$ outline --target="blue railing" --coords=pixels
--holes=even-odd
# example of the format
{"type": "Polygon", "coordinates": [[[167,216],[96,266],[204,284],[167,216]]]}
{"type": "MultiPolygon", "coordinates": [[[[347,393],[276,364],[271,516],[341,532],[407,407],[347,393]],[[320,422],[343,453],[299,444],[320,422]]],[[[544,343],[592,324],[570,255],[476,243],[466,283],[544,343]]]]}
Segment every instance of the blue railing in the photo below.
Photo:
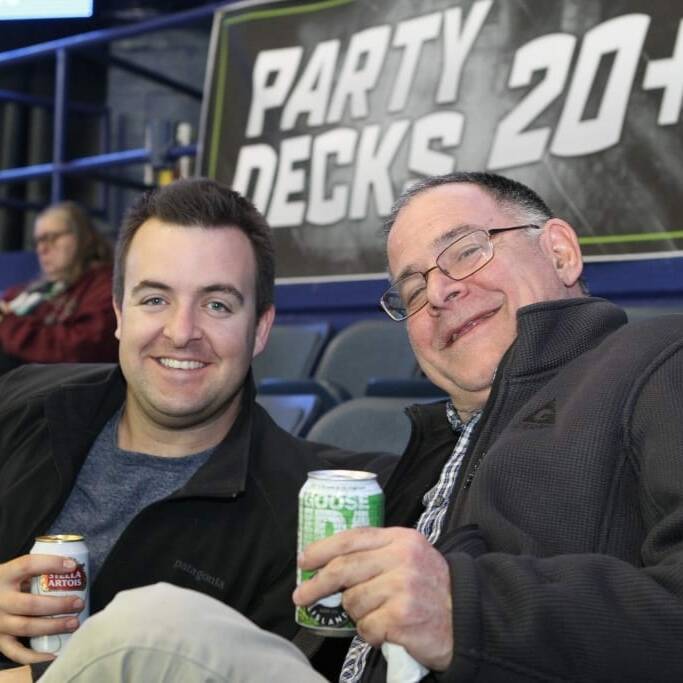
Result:
{"type": "MultiPolygon", "coordinates": [[[[55,202],[64,198],[64,176],[93,170],[132,164],[150,163],[159,159],[160,150],[147,147],[112,152],[108,151],[96,155],[71,159],[66,159],[66,135],[69,112],[86,113],[108,117],[108,108],[68,101],[69,69],[69,54],[73,52],[143,34],[195,23],[212,15],[216,9],[230,3],[226,0],[189,10],[140,22],[129,26],[98,30],[0,53],[0,69],[55,56],[55,87],[53,100],[13,91],[0,90],[0,101],[11,101],[30,106],[47,107],[53,110],[53,137],[52,162],[0,170],[0,183],[24,182],[45,177],[51,177],[51,201],[55,202]]],[[[109,57],[105,60],[110,64],[200,100],[202,92],[168,76],[116,57],[109,57]]],[[[162,150],[164,161],[172,162],[180,157],[196,155],[196,145],[170,146],[162,150]]],[[[18,205],[14,199],[12,205],[18,205]]]]}

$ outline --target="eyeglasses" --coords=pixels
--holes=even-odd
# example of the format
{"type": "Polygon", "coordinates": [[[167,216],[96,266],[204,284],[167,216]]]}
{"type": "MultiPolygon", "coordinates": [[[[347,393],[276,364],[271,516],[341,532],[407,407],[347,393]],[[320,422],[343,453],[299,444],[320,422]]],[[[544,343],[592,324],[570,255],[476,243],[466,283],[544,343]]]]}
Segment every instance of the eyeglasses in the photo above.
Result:
{"type": "Polygon", "coordinates": [[[435,268],[454,281],[463,280],[481,269],[493,259],[494,253],[492,236],[504,232],[529,228],[540,229],[539,225],[527,224],[503,228],[477,229],[460,237],[446,247],[436,258],[436,265],[424,272],[415,272],[395,282],[380,298],[380,303],[385,312],[395,321],[402,321],[421,310],[427,303],[427,277],[435,268]]]}
{"type": "Polygon", "coordinates": [[[58,231],[48,232],[41,235],[32,239],[32,245],[35,250],[42,244],[46,246],[53,246],[59,238],[68,234],[72,234],[72,230],[64,230],[58,231]]]}

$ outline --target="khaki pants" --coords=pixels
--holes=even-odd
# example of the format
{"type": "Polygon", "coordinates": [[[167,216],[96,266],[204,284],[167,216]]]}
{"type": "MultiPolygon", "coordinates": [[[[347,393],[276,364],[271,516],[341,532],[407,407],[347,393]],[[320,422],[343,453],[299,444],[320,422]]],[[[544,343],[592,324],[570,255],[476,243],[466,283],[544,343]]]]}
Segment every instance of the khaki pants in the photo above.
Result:
{"type": "Polygon", "coordinates": [[[119,593],[106,609],[90,618],[74,635],[65,651],[48,669],[40,679],[40,683],[157,683],[272,682],[297,683],[322,683],[326,680],[311,668],[303,654],[287,640],[258,628],[244,616],[220,602],[203,594],[163,583],[119,593]]]}

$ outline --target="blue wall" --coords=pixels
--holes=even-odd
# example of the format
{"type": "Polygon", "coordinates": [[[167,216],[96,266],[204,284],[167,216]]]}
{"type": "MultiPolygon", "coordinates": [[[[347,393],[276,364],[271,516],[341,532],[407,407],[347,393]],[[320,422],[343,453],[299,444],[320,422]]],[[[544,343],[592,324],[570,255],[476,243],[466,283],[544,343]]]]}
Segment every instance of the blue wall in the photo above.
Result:
{"type": "MultiPolygon", "coordinates": [[[[621,305],[641,307],[652,306],[670,308],[674,311],[683,312],[683,257],[630,261],[586,263],[584,274],[592,294],[607,298],[621,305]]],[[[364,280],[343,282],[329,282],[310,284],[278,284],[276,295],[279,322],[304,321],[326,319],[337,329],[360,317],[384,316],[377,302],[387,285],[386,280],[364,280]]]]}
{"type": "Polygon", "coordinates": [[[35,253],[30,251],[11,251],[7,252],[0,252],[0,292],[4,291],[7,287],[17,284],[26,282],[34,278],[39,272],[39,266],[35,253]]]}
{"type": "MultiPolygon", "coordinates": [[[[624,306],[658,306],[683,312],[683,257],[631,261],[586,263],[585,276],[592,294],[610,299],[624,306]]],[[[377,302],[387,285],[384,279],[341,282],[327,282],[304,284],[279,284],[276,289],[276,300],[279,322],[316,321],[323,319],[330,321],[335,329],[339,329],[357,319],[384,315],[377,302]]],[[[30,280],[38,273],[37,259],[32,252],[1,252],[0,257],[0,291],[13,284],[30,280]]]]}

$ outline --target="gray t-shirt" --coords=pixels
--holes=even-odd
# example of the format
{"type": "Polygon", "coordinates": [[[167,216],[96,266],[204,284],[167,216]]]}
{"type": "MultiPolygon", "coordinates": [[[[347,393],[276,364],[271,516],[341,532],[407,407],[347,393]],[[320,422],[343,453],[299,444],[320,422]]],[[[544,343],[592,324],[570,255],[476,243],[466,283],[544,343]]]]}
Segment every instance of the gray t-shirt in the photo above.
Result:
{"type": "Polygon", "coordinates": [[[142,510],[153,503],[166,497],[183,486],[209,457],[214,449],[183,457],[161,457],[119,449],[117,443],[117,433],[121,412],[119,410],[107,423],[94,442],[78,475],[74,486],[62,510],[47,533],[53,534],[62,533],[77,533],[83,535],[89,550],[91,581],[95,577],[110,550],[131,520],[142,510]]]}

